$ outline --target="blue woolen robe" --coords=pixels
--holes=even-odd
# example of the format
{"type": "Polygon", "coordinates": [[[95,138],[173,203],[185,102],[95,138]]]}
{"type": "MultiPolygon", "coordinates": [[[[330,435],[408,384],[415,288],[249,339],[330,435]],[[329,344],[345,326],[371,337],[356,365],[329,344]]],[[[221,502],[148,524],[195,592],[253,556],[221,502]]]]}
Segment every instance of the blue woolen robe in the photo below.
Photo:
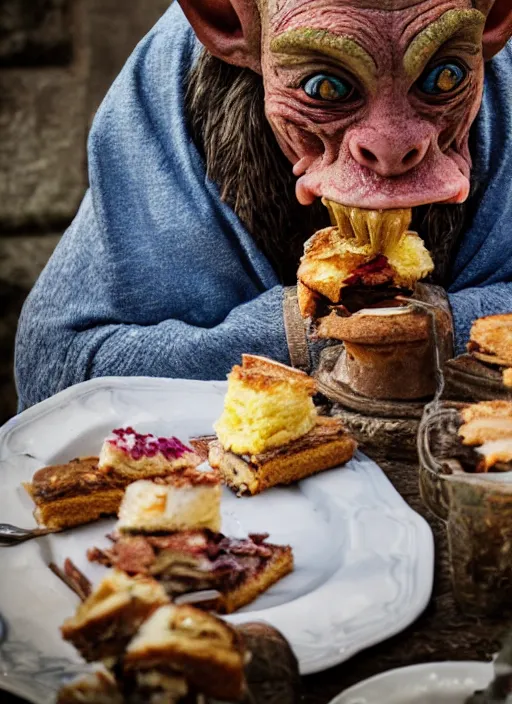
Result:
{"type": "MultiPolygon", "coordinates": [[[[283,290],[273,269],[233,211],[221,201],[217,186],[206,178],[204,164],[186,127],[184,101],[187,75],[201,48],[176,2],[136,49],[108,94],[95,119],[89,142],[89,168],[90,188],[72,225],[68,229],[25,303],[20,320],[16,348],[16,376],[21,410],[75,383],[101,375],[139,375],[202,379],[222,379],[244,352],[269,355],[282,362],[289,362],[282,310],[283,290]]],[[[512,51],[510,45],[487,66],[485,96],[478,120],[475,171],[479,184],[478,208],[456,255],[449,292],[455,320],[457,351],[463,350],[473,318],[512,309],[512,51]]]]}

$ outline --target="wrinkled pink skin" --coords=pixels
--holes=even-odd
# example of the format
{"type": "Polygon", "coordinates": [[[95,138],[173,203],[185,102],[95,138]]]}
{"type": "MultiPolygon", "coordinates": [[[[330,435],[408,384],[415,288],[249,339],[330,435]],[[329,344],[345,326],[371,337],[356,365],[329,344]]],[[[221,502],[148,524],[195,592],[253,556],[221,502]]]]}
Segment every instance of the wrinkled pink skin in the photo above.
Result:
{"type": "Polygon", "coordinates": [[[470,0],[398,0],[386,3],[381,0],[269,0],[268,15],[262,23],[263,36],[261,56],[266,98],[266,113],[281,148],[293,164],[297,181],[297,197],[302,204],[309,205],[319,196],[342,204],[371,209],[406,208],[434,202],[461,203],[468,197],[471,162],[468,145],[469,130],[481,103],[484,62],[480,45],[477,53],[467,51],[460,41],[452,41],[436,55],[462,59],[470,69],[465,88],[450,99],[439,102],[422,94],[404,69],[403,56],[414,37],[449,10],[466,10],[472,7],[470,0]],[[351,36],[372,56],[377,66],[377,90],[372,93],[362,85],[362,99],[356,104],[333,104],[310,99],[299,84],[308,76],[322,71],[347,76],[352,74],[333,58],[327,63],[320,56],[299,67],[281,67],[270,49],[271,40],[285,31],[298,28],[315,28],[351,36]],[[385,4],[388,10],[377,9],[385,4]]]}

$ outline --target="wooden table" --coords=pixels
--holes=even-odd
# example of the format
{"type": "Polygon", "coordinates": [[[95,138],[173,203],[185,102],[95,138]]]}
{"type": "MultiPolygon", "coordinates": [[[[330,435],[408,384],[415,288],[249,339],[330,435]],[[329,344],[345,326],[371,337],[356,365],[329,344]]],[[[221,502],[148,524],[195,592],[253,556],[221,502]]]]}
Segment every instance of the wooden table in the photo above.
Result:
{"type": "MultiPolygon", "coordinates": [[[[364,679],[393,668],[419,663],[447,660],[489,660],[498,647],[500,638],[512,625],[512,621],[467,618],[459,612],[454,602],[451,589],[445,529],[443,523],[434,517],[425,509],[419,495],[417,466],[402,462],[379,461],[380,466],[384,469],[395,487],[412,508],[425,517],[433,529],[436,547],[436,568],[433,598],[423,615],[409,628],[389,640],[359,654],[346,663],[330,670],[304,679],[304,697],[301,704],[325,704],[346,688],[364,679]]],[[[1,704],[20,704],[20,700],[1,693],[1,704]]]]}
{"type": "Polygon", "coordinates": [[[412,508],[426,518],[434,533],[436,556],[435,575],[433,597],[424,614],[406,630],[386,641],[357,655],[348,662],[330,670],[304,679],[304,704],[326,704],[343,690],[362,680],[390,669],[414,664],[447,660],[489,660],[498,648],[500,639],[505,632],[512,627],[512,619],[504,620],[478,619],[466,617],[459,611],[454,601],[451,588],[447,541],[444,524],[430,513],[424,506],[419,494],[418,481],[418,470],[415,465],[388,461],[378,462],[399,492],[412,508]]]}

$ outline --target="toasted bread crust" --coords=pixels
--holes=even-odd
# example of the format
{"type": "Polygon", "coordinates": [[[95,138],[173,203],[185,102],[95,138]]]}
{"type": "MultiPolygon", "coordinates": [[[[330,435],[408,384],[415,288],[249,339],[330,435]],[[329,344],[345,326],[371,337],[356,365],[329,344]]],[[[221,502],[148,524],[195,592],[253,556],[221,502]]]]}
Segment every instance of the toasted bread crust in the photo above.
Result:
{"type": "Polygon", "coordinates": [[[305,245],[305,252],[297,273],[298,280],[311,290],[326,297],[333,303],[337,303],[340,299],[341,291],[344,286],[344,280],[348,278],[355,269],[364,264],[372,257],[367,254],[343,251],[344,242],[336,227],[328,227],[316,233],[305,245]]]}
{"type": "Polygon", "coordinates": [[[283,382],[290,382],[301,385],[313,396],[316,392],[316,383],[314,379],[302,371],[288,366],[267,358],[254,355],[243,354],[242,359],[242,366],[237,365],[233,367],[231,374],[236,378],[239,378],[255,389],[270,390],[273,386],[281,384],[283,382]]]}
{"type": "Polygon", "coordinates": [[[254,495],[276,485],[284,485],[299,481],[314,474],[348,462],[353,456],[357,447],[355,440],[346,432],[338,419],[319,417],[315,428],[309,433],[298,440],[262,454],[249,457],[241,457],[231,452],[226,451],[218,441],[211,442],[209,458],[210,465],[219,469],[227,485],[238,493],[246,493],[254,495]]]}
{"type": "Polygon", "coordinates": [[[468,351],[474,356],[482,361],[492,364],[508,366],[512,366],[512,313],[507,314],[497,315],[482,317],[474,322],[470,334],[470,342],[468,346],[468,351]]]}

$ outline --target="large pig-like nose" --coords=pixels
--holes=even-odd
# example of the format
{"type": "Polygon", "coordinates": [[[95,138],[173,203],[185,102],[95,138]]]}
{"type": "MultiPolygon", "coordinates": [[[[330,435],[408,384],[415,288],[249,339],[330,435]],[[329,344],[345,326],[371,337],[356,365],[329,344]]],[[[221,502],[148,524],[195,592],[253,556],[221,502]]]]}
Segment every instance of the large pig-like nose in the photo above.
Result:
{"type": "Polygon", "coordinates": [[[351,135],[348,146],[351,154],[355,161],[361,165],[370,169],[383,177],[390,177],[403,175],[413,169],[421,163],[428,150],[430,141],[428,136],[410,135],[397,133],[391,137],[373,129],[362,129],[351,135]]]}

